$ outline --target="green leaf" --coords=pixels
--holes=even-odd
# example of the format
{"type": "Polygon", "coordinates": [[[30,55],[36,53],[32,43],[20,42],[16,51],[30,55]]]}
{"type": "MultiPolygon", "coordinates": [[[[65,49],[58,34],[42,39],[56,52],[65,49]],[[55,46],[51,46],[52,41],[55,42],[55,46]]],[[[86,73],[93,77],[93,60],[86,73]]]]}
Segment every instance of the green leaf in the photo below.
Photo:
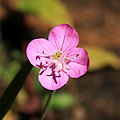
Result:
{"type": "Polygon", "coordinates": [[[38,16],[41,20],[51,25],[51,24],[53,25],[57,25],[61,23],[65,23],[72,24],[72,20],[69,14],[67,9],[61,1],[55,0],[18,0],[17,2],[16,0],[16,5],[18,9],[23,11],[26,12],[33,13],[33,14],[38,16]]]}
{"type": "Polygon", "coordinates": [[[97,47],[86,47],[86,49],[88,52],[90,59],[90,70],[95,71],[93,70],[97,70],[103,68],[107,66],[110,66],[116,69],[120,69],[120,59],[116,56],[118,55],[114,55],[116,54],[105,49],[97,47]]]}
{"type": "Polygon", "coordinates": [[[7,88],[0,100],[0,118],[1,120],[10,108],[15,99],[17,95],[21,89],[28,75],[32,68],[32,65],[27,61],[17,74],[10,84],[7,88]]]}
{"type": "Polygon", "coordinates": [[[73,95],[69,93],[58,93],[60,94],[55,94],[55,95],[52,100],[51,103],[51,108],[56,109],[66,109],[73,106],[75,103],[75,99],[73,95]]]}

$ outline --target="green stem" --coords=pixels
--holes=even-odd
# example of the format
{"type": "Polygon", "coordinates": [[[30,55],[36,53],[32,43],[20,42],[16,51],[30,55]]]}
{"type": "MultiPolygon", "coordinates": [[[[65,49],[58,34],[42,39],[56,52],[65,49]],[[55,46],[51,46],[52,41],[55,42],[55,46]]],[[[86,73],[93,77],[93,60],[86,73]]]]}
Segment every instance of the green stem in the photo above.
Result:
{"type": "Polygon", "coordinates": [[[45,117],[48,111],[50,104],[51,101],[53,96],[54,96],[55,92],[56,91],[51,91],[53,92],[50,92],[47,100],[42,113],[40,120],[44,120],[45,117]]]}

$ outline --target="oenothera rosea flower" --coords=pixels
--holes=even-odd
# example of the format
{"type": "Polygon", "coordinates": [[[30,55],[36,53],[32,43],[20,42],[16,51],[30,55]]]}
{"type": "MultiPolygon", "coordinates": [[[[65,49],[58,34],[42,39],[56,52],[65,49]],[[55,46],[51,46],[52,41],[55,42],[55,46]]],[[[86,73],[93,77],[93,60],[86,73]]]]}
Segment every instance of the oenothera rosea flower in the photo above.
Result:
{"type": "Polygon", "coordinates": [[[28,59],[33,66],[40,68],[40,71],[38,75],[38,78],[42,86],[49,90],[55,90],[60,88],[65,85],[68,81],[69,77],[73,78],[77,78],[83,75],[88,71],[89,63],[89,58],[87,53],[85,49],[81,48],[78,48],[77,46],[79,42],[79,38],[78,34],[75,29],[74,29],[70,26],[67,24],[60,24],[52,29],[50,32],[47,40],[43,38],[38,38],[31,41],[28,45],[26,51],[28,59]]]}

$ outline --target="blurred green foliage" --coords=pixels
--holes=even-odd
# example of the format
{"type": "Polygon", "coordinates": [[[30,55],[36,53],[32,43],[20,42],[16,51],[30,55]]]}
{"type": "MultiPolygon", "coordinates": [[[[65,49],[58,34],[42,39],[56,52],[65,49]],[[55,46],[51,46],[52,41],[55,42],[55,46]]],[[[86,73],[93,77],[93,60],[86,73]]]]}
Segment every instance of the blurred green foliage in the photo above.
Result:
{"type": "Polygon", "coordinates": [[[93,71],[98,70],[107,66],[110,66],[115,69],[120,69],[120,60],[118,56],[114,53],[110,51],[103,48],[97,47],[85,47],[88,52],[90,59],[90,71],[93,71]]]}
{"type": "Polygon", "coordinates": [[[5,67],[2,71],[3,80],[4,79],[8,81],[12,80],[17,72],[19,71],[21,65],[20,64],[17,60],[14,60],[10,62],[11,63],[6,66],[5,67]],[[5,70],[5,68],[6,68],[6,69],[5,70]]]}
{"type": "Polygon", "coordinates": [[[72,19],[69,14],[67,9],[63,3],[59,0],[28,0],[30,1],[26,0],[17,0],[16,3],[17,8],[22,11],[26,13],[32,13],[33,15],[37,15],[40,19],[48,24],[53,25],[57,25],[61,23],[67,23],[72,25],[73,24],[72,19]]]}
{"type": "Polygon", "coordinates": [[[2,56],[0,59],[0,79],[6,80],[9,81],[13,79],[15,75],[19,70],[21,66],[21,64],[19,60],[20,60],[22,54],[19,54],[21,53],[16,50],[13,50],[10,54],[10,55],[8,55],[7,54],[3,45],[2,43],[0,46],[1,49],[0,56],[2,56]],[[13,58],[11,60],[10,56],[13,58]]]}
{"type": "Polygon", "coordinates": [[[70,93],[66,92],[61,92],[63,93],[56,93],[51,102],[51,108],[54,109],[59,109],[64,110],[62,109],[67,109],[75,105],[76,101],[74,96],[70,93]]]}

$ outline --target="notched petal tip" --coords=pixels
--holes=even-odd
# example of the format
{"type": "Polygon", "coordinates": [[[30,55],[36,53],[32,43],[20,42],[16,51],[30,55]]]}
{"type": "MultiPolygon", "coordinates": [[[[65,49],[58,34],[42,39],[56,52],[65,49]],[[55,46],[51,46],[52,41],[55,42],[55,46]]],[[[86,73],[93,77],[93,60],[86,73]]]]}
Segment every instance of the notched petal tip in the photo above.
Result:
{"type": "Polygon", "coordinates": [[[41,57],[44,58],[42,57],[47,57],[52,55],[54,50],[54,49],[50,42],[47,40],[43,38],[37,38],[39,39],[35,39],[31,41],[28,45],[26,49],[26,54],[28,59],[33,66],[38,67],[35,65],[39,65],[40,63],[40,61],[42,61],[41,57]]]}
{"type": "Polygon", "coordinates": [[[90,64],[88,55],[86,51],[85,50],[85,54],[81,57],[80,57],[74,61],[75,60],[73,60],[68,63],[68,67],[69,69],[68,68],[67,73],[70,77],[74,78],[77,78],[82,76],[88,71],[90,64]]]}
{"type": "Polygon", "coordinates": [[[57,26],[52,29],[49,34],[48,39],[56,48],[58,50],[64,51],[65,50],[68,48],[70,49],[76,47],[78,45],[79,41],[79,36],[76,30],[69,25],[67,24],[61,24],[57,26]]]}
{"type": "Polygon", "coordinates": [[[47,68],[42,74],[38,76],[38,78],[40,82],[43,87],[49,90],[56,90],[60,88],[65,85],[68,81],[69,78],[67,74],[63,72],[60,73],[60,76],[57,75],[53,76],[51,73],[52,73],[52,72],[50,68],[47,68]],[[53,79],[55,78],[53,77],[55,77],[57,78],[53,79]],[[56,77],[56,76],[58,76],[58,77],[56,77]]]}

